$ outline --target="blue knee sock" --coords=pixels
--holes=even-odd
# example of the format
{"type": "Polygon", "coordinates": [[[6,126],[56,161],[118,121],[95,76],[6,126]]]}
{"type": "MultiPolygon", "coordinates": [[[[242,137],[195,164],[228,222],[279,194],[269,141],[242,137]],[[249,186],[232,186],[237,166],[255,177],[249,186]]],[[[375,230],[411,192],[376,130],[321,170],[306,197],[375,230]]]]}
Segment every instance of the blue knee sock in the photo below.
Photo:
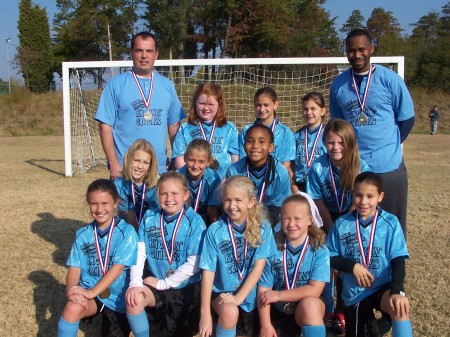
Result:
{"type": "Polygon", "coordinates": [[[236,326],[230,329],[225,329],[218,324],[216,328],[216,337],[235,337],[236,335],[236,326]]]}
{"type": "Polygon", "coordinates": [[[325,313],[334,313],[334,281],[332,280],[331,282],[327,282],[322,293],[325,303],[325,313]]]}
{"type": "Polygon", "coordinates": [[[303,325],[302,328],[302,336],[305,337],[324,337],[326,336],[326,332],[325,327],[324,325],[317,326],[313,326],[303,325]]]}
{"type": "Polygon", "coordinates": [[[75,322],[68,322],[61,316],[58,322],[57,331],[57,336],[60,337],[76,337],[78,332],[79,325],[79,321],[75,322]]]}
{"type": "Polygon", "coordinates": [[[407,320],[403,321],[392,321],[392,336],[395,337],[412,337],[412,327],[411,322],[410,320],[407,320]]]}
{"type": "Polygon", "coordinates": [[[148,319],[145,310],[140,313],[141,314],[135,315],[127,314],[128,321],[131,329],[135,337],[148,337],[150,336],[150,332],[148,319]]]}

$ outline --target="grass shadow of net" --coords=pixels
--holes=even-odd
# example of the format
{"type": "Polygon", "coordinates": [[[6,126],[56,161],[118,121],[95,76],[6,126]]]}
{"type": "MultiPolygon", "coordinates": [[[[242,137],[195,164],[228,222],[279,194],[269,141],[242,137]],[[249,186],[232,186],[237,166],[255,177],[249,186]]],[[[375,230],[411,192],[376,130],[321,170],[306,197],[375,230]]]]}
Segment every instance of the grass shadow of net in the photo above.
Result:
{"type": "MultiPolygon", "coordinates": [[[[60,284],[50,272],[43,270],[37,270],[31,272],[28,276],[29,280],[34,283],[33,294],[33,302],[35,306],[35,318],[39,328],[37,335],[39,337],[56,336],[57,325],[66,301],[66,288],[64,284],[60,284]]],[[[80,322],[80,330],[84,331],[86,337],[93,337],[100,336],[101,317],[96,317],[90,325],[87,320],[80,322]]]]}
{"type": "Polygon", "coordinates": [[[43,212],[41,213],[37,213],[39,220],[34,221],[31,225],[31,231],[39,236],[46,241],[56,245],[56,250],[52,254],[54,262],[65,267],[75,235],[76,230],[88,224],[82,221],[64,218],[57,218],[52,214],[48,212],[43,212]]]}
{"type": "Polygon", "coordinates": [[[38,159],[30,159],[25,161],[27,163],[31,165],[39,168],[48,172],[55,174],[59,176],[65,177],[65,169],[64,165],[65,161],[63,160],[38,159]]]}

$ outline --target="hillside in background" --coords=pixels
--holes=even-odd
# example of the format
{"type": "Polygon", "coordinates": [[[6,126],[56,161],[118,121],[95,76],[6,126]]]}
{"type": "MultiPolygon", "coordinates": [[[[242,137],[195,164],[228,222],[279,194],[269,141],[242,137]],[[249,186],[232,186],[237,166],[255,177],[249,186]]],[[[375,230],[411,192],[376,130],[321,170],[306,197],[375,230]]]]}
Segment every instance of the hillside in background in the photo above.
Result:
{"type": "MultiPolygon", "coordinates": [[[[48,135],[59,136],[63,135],[63,103],[61,91],[42,93],[44,94],[33,94],[20,87],[14,89],[11,95],[6,94],[0,95],[0,137],[9,136],[44,136],[48,135]]],[[[432,105],[437,104],[441,117],[439,123],[439,133],[445,133],[450,134],[450,94],[442,92],[430,93],[418,88],[412,88],[411,93],[415,104],[416,122],[413,133],[429,133],[430,129],[429,124],[428,113],[432,105]]]]}

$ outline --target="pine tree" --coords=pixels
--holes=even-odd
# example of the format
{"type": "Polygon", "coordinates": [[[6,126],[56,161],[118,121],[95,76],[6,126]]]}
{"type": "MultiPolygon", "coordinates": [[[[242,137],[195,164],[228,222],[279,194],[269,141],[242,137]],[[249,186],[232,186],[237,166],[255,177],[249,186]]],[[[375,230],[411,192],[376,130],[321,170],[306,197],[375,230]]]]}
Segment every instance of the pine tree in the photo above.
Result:
{"type": "Polygon", "coordinates": [[[19,7],[19,18],[18,22],[19,38],[19,44],[17,57],[16,57],[27,86],[30,91],[37,92],[43,92],[48,91],[53,77],[52,72],[52,57],[50,31],[46,10],[42,9],[38,6],[33,4],[30,0],[21,0],[19,7]]]}

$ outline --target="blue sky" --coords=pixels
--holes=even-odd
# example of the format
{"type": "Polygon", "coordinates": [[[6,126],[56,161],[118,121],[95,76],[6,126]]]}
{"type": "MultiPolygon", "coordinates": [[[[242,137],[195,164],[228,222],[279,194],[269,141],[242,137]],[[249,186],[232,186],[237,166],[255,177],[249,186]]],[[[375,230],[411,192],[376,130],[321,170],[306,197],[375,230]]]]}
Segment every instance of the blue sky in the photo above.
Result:
{"type": "MultiPolygon", "coordinates": [[[[418,22],[419,18],[432,11],[441,12],[442,8],[449,0],[327,0],[323,8],[330,12],[331,17],[337,17],[336,21],[336,29],[338,30],[351,14],[353,10],[359,9],[366,20],[367,20],[374,8],[381,7],[390,12],[399,20],[400,24],[407,34],[411,32],[409,24],[418,22]]],[[[19,0],[7,0],[2,2],[0,13],[1,31],[0,52],[0,78],[6,81],[8,79],[7,54],[10,62],[16,53],[16,49],[18,44],[18,36],[17,24],[19,13],[18,8],[19,0]],[[5,38],[11,38],[10,42],[6,43],[5,38]]],[[[56,11],[56,6],[55,1],[47,0],[34,0],[33,2],[41,7],[46,7],[49,18],[51,24],[54,15],[56,11]]],[[[10,70],[11,77],[20,78],[15,69],[14,70],[11,65],[10,70]]]]}

